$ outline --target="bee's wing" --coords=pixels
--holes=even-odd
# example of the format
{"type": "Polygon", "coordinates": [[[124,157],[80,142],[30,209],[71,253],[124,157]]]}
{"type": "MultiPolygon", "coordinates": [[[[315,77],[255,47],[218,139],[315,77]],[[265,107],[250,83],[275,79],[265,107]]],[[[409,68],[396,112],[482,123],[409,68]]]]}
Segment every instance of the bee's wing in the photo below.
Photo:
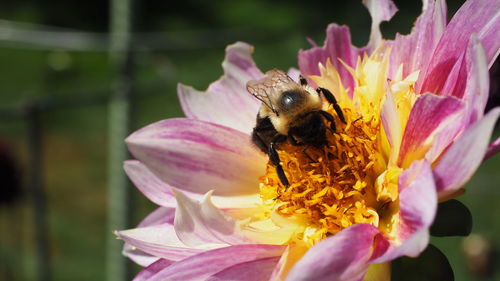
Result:
{"type": "Polygon", "coordinates": [[[247,88],[248,92],[261,101],[267,106],[275,113],[278,114],[273,102],[278,99],[280,94],[283,90],[287,88],[290,83],[295,83],[286,73],[280,70],[276,69],[272,69],[267,72],[265,77],[259,80],[252,80],[247,83],[247,88]]]}

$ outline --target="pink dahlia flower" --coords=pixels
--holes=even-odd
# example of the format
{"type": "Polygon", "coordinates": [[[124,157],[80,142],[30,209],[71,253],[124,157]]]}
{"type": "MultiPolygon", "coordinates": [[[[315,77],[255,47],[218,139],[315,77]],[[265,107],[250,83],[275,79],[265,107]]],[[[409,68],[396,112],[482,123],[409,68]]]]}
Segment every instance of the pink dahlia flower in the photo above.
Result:
{"type": "MultiPolygon", "coordinates": [[[[160,207],[152,213],[135,229],[116,232],[125,241],[124,254],[146,268],[136,276],[137,280],[389,280],[389,261],[402,256],[417,257],[428,245],[430,227],[435,216],[438,202],[457,196],[483,160],[499,150],[500,140],[488,144],[500,107],[483,114],[489,92],[488,69],[500,51],[500,0],[468,0],[447,24],[445,1],[424,0],[423,10],[410,35],[397,35],[394,40],[382,40],[378,24],[390,19],[397,10],[391,0],[365,0],[372,19],[371,37],[367,46],[358,49],[351,44],[348,26],[328,25],[325,43],[299,52],[298,61],[300,74],[307,78],[310,85],[328,89],[336,96],[347,123],[338,122],[336,134],[327,133],[328,144],[323,148],[309,149],[307,158],[301,148],[285,143],[278,150],[290,186],[283,186],[267,156],[256,149],[250,138],[260,103],[245,90],[247,82],[265,77],[252,60],[253,47],[240,42],[228,47],[223,65],[224,75],[204,92],[182,85],[178,85],[178,95],[187,118],[162,120],[137,131],[125,140],[135,160],[125,162],[125,171],[140,191],[160,207]]],[[[296,80],[299,71],[292,69],[288,74],[296,80]]],[[[331,106],[324,102],[324,110],[335,114],[331,106]]]]}

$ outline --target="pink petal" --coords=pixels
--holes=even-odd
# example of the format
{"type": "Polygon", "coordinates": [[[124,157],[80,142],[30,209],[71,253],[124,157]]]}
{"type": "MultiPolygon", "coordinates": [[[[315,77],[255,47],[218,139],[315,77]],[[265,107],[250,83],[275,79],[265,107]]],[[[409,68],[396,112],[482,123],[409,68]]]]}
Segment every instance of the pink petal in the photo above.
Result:
{"type": "Polygon", "coordinates": [[[441,155],[464,129],[466,126],[466,119],[463,113],[462,113],[453,121],[437,130],[433,138],[432,139],[432,143],[430,148],[425,155],[425,159],[427,159],[431,164],[438,160],[441,155]]]}
{"type": "Polygon", "coordinates": [[[223,125],[246,133],[250,133],[255,125],[255,120],[260,104],[260,102],[249,94],[246,89],[246,83],[250,80],[258,80],[264,76],[256,66],[252,58],[253,48],[251,45],[242,42],[238,42],[227,47],[225,60],[222,64],[224,71],[224,75],[218,80],[210,85],[208,89],[204,92],[198,91],[191,87],[179,84],[177,90],[181,105],[187,117],[201,120],[223,125]]]}
{"type": "Polygon", "coordinates": [[[391,0],[363,0],[363,4],[365,5],[368,10],[370,14],[372,19],[370,39],[367,47],[370,53],[374,50],[381,44],[382,40],[382,36],[380,31],[379,26],[383,21],[389,21],[398,10],[394,4],[391,0]]]}
{"type": "Polygon", "coordinates": [[[454,63],[450,71],[445,75],[447,76],[443,86],[439,94],[446,95],[454,95],[460,98],[463,96],[463,88],[465,84],[465,77],[467,76],[465,60],[465,53],[461,54],[454,63]]]}
{"type": "MultiPolygon", "coordinates": [[[[464,3],[454,16],[445,30],[434,52],[427,68],[423,70],[417,83],[417,92],[425,92],[442,93],[442,89],[448,76],[455,63],[465,52],[470,38],[473,33],[476,33],[484,48],[489,66],[491,66],[498,54],[500,43],[500,36],[498,36],[498,30],[500,30],[500,1],[469,0],[464,3]]],[[[462,81],[465,77],[457,80],[462,81]]]]}
{"type": "MultiPolygon", "coordinates": [[[[343,66],[339,59],[346,63],[349,67],[355,67],[357,58],[365,52],[369,54],[380,44],[382,38],[380,33],[379,26],[382,21],[389,21],[397,10],[397,9],[391,0],[364,0],[363,2],[368,9],[372,18],[372,22],[370,40],[368,46],[362,48],[358,48],[352,45],[348,26],[340,26],[336,24],[330,24],[327,28],[325,41],[323,47],[318,47],[314,43],[312,48],[306,51],[302,50],[299,51],[298,60],[299,68],[303,76],[320,75],[319,64],[326,65],[328,58],[337,70],[344,86],[348,89],[351,94],[355,86],[354,80],[347,69],[343,66]]],[[[316,84],[311,80],[308,81],[314,86],[316,84]]]]}
{"type": "MultiPolygon", "coordinates": [[[[352,45],[349,29],[347,26],[339,26],[336,24],[331,24],[327,27],[325,43],[323,47],[314,47],[308,50],[299,50],[298,60],[299,68],[302,74],[306,77],[312,75],[320,75],[319,63],[326,65],[328,58],[338,71],[342,81],[342,84],[352,92],[355,85],[354,81],[348,70],[343,66],[339,59],[343,60],[348,66],[355,67],[357,58],[361,54],[361,50],[352,45]]],[[[311,85],[315,85],[312,80],[308,80],[311,85]]]]}
{"type": "Polygon", "coordinates": [[[143,227],[164,224],[173,224],[176,210],[175,208],[163,207],[159,207],[147,216],[139,223],[138,227],[143,227]]]}
{"type": "Polygon", "coordinates": [[[239,244],[248,243],[248,240],[236,234],[236,222],[231,218],[224,215],[221,210],[217,209],[212,203],[210,199],[211,192],[206,194],[204,199],[200,202],[191,199],[179,191],[175,191],[178,206],[175,215],[174,227],[178,237],[186,245],[194,247],[209,244],[239,244]]]}
{"type": "Polygon", "coordinates": [[[431,150],[427,153],[426,158],[432,162],[438,158],[444,150],[456,138],[457,134],[467,128],[473,123],[482,118],[488,97],[489,87],[489,79],[487,63],[484,51],[477,37],[474,34],[470,39],[466,54],[456,63],[447,80],[443,89],[443,92],[458,95],[463,99],[466,106],[465,111],[457,122],[448,126],[436,135],[431,150]],[[465,75],[467,79],[462,79],[465,75]],[[465,91],[460,89],[465,88],[465,91]]]}
{"type": "Polygon", "coordinates": [[[271,257],[242,263],[232,266],[221,271],[206,279],[208,281],[225,281],[229,280],[234,281],[247,281],[264,280],[268,280],[274,268],[279,260],[279,257],[271,257]]]}
{"type": "Polygon", "coordinates": [[[393,150],[398,149],[400,145],[402,134],[401,125],[401,121],[399,116],[397,107],[393,96],[391,92],[387,92],[385,96],[385,100],[382,107],[381,117],[383,126],[388,140],[393,150]]]}
{"type": "Polygon", "coordinates": [[[475,34],[470,39],[465,61],[467,68],[467,77],[463,99],[466,100],[469,106],[467,114],[469,124],[475,123],[478,120],[483,117],[489,93],[489,76],[486,55],[482,46],[475,34]]]}
{"type": "Polygon", "coordinates": [[[484,160],[485,160],[493,156],[497,153],[500,152],[500,137],[493,142],[489,145],[487,152],[484,158],[484,160]]]}
{"type": "Polygon", "coordinates": [[[300,82],[299,79],[300,74],[301,74],[299,70],[297,68],[293,67],[292,67],[288,69],[287,75],[291,78],[296,82],[300,82]]]}
{"type": "Polygon", "coordinates": [[[500,114],[500,106],[491,110],[480,120],[471,126],[456,140],[444,154],[434,169],[434,176],[436,180],[439,197],[441,198],[454,192],[465,184],[470,178],[481,163],[486,153],[491,135],[495,124],[500,114]]]}
{"type": "MultiPolygon", "coordinates": [[[[160,179],[154,174],[143,164],[139,161],[135,160],[127,160],[124,164],[124,168],[127,174],[137,188],[149,199],[153,202],[161,206],[168,207],[175,207],[177,204],[172,189],[174,188],[160,179]]],[[[213,196],[212,199],[215,205],[221,208],[236,208],[240,209],[245,208],[254,208],[259,199],[257,194],[254,196],[213,196]]],[[[194,199],[201,200],[204,196],[204,194],[184,191],[185,194],[194,199]]]]}
{"type": "Polygon", "coordinates": [[[402,173],[399,178],[400,220],[397,231],[398,238],[381,257],[374,260],[373,263],[387,262],[404,255],[414,257],[419,255],[427,246],[429,238],[429,229],[434,219],[437,208],[437,197],[435,185],[431,168],[429,164],[425,159],[420,161],[414,161],[409,168],[402,173]]]}
{"type": "Polygon", "coordinates": [[[258,178],[265,173],[266,156],[255,149],[251,143],[250,136],[233,129],[194,119],[169,119],[152,124],[134,133],[126,139],[130,152],[161,180],[174,187],[196,193],[205,193],[214,188],[216,195],[245,195],[258,193],[258,178]]]}
{"type": "Polygon", "coordinates": [[[446,26],[446,2],[442,0],[436,1],[428,1],[424,8],[422,13],[417,20],[410,34],[406,35],[397,34],[393,43],[393,47],[391,53],[391,78],[397,70],[400,64],[404,63],[403,72],[403,77],[407,77],[411,73],[418,70],[422,70],[428,64],[432,54],[446,26]]]}
{"type": "Polygon", "coordinates": [[[170,260],[180,260],[195,254],[205,251],[204,249],[187,248],[177,237],[173,225],[169,224],[161,224],[163,225],[158,225],[133,229],[122,231],[117,231],[116,234],[127,243],[136,248],[148,254],[158,257],[170,260]]]}
{"type": "Polygon", "coordinates": [[[268,281],[283,281],[289,273],[291,269],[302,256],[309,250],[308,246],[304,243],[299,241],[298,243],[294,241],[287,245],[285,250],[281,256],[272,273],[268,281]]]}
{"type": "Polygon", "coordinates": [[[139,190],[150,200],[158,205],[168,207],[175,207],[176,203],[174,195],[171,190],[172,188],[168,185],[162,181],[156,176],[143,164],[139,161],[135,160],[129,160],[124,162],[124,169],[130,179],[139,190]]]}
{"type": "MultiPolygon", "coordinates": [[[[173,225],[175,210],[174,208],[170,208],[160,207],[151,213],[143,220],[141,222],[137,227],[145,227],[149,226],[165,224],[169,224],[173,225]]],[[[141,266],[147,266],[158,260],[158,257],[149,254],[145,252],[140,250],[133,246],[125,242],[123,249],[122,254],[141,266]]]]}
{"type": "Polygon", "coordinates": [[[130,244],[125,243],[122,252],[123,255],[142,267],[146,267],[154,263],[159,260],[159,258],[153,255],[151,255],[130,245],[130,244]]]}
{"type": "Polygon", "coordinates": [[[206,251],[206,252],[185,259],[169,266],[156,274],[149,279],[151,281],[175,280],[192,281],[205,280],[216,274],[225,270],[229,270],[233,266],[249,262],[271,258],[279,257],[284,250],[284,246],[270,245],[250,245],[239,245],[206,251]]]}
{"type": "Polygon", "coordinates": [[[146,281],[160,271],[171,265],[173,262],[169,260],[164,259],[160,259],[153,263],[149,265],[149,266],[145,268],[134,277],[133,281],[146,281]]]}
{"type": "Polygon", "coordinates": [[[372,256],[374,241],[379,233],[379,230],[371,225],[365,224],[357,224],[345,229],[331,237],[324,239],[310,249],[295,265],[291,270],[286,280],[288,281],[311,280],[319,281],[323,280],[328,281],[339,281],[356,280],[360,278],[365,274],[369,261],[372,256]]]}
{"type": "MultiPolygon", "coordinates": [[[[431,137],[442,130],[446,129],[452,123],[456,121],[462,112],[464,107],[463,103],[454,97],[440,96],[428,93],[419,96],[412,109],[403,135],[398,163],[403,167],[408,167],[411,162],[416,159],[421,159],[424,155],[418,155],[418,153],[425,153],[425,145],[430,146],[431,137]]],[[[447,146],[451,142],[451,138],[448,142],[442,140],[439,144],[447,146]]],[[[453,138],[455,136],[449,133],[449,137],[453,138]]]]}

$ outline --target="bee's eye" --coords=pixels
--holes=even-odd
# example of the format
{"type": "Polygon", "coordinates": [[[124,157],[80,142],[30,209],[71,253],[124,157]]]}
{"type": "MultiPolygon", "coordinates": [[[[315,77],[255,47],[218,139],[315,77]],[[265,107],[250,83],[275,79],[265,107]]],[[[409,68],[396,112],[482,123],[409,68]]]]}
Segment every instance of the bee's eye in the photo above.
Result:
{"type": "Polygon", "coordinates": [[[283,110],[287,111],[301,104],[303,98],[301,94],[300,93],[296,91],[290,90],[291,91],[286,91],[282,93],[280,100],[280,106],[283,110]]]}

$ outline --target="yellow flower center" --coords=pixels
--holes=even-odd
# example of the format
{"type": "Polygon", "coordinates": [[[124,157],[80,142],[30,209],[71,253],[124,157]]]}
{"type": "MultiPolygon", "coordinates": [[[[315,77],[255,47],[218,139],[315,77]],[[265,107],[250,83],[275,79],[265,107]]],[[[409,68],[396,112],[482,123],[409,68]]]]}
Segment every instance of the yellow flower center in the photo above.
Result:
{"type": "MultiPolygon", "coordinates": [[[[333,133],[326,131],[328,144],[321,148],[294,146],[288,143],[281,144],[278,150],[282,166],[290,183],[288,187],[283,186],[277,175],[275,166],[269,163],[265,174],[260,179],[260,194],[266,214],[261,218],[259,223],[248,224],[255,228],[269,228],[263,225],[275,225],[274,231],[289,229],[288,243],[303,243],[307,247],[354,224],[367,223],[377,227],[388,236],[393,236],[394,227],[399,219],[398,186],[398,178],[402,171],[396,162],[403,131],[416,96],[413,89],[418,73],[414,73],[402,79],[402,65],[392,79],[388,79],[388,64],[390,49],[382,47],[371,55],[359,59],[354,69],[347,66],[356,84],[351,97],[342,84],[337,71],[328,60],[326,65],[320,65],[321,76],[310,76],[318,86],[326,88],[334,93],[343,111],[347,125],[336,119],[337,132],[333,133]],[[381,121],[382,105],[386,102],[392,103],[391,140],[388,139],[381,121]]],[[[337,115],[330,104],[325,110],[335,116],[337,115]]]]}
{"type": "MultiPolygon", "coordinates": [[[[336,122],[338,132],[334,134],[327,132],[328,145],[321,148],[309,148],[303,152],[303,147],[294,146],[290,144],[283,144],[278,152],[286,174],[290,182],[290,186],[286,187],[281,184],[273,165],[268,164],[266,176],[261,177],[260,192],[262,199],[266,202],[280,215],[284,217],[292,217],[306,223],[308,239],[315,242],[354,224],[363,223],[368,223],[378,227],[380,218],[378,211],[384,208],[384,202],[377,201],[375,182],[377,175],[374,169],[379,153],[377,135],[380,129],[380,123],[372,119],[366,119],[347,108],[344,113],[348,125],[336,122]]],[[[327,110],[334,115],[334,111],[331,107],[327,110]]]]}

